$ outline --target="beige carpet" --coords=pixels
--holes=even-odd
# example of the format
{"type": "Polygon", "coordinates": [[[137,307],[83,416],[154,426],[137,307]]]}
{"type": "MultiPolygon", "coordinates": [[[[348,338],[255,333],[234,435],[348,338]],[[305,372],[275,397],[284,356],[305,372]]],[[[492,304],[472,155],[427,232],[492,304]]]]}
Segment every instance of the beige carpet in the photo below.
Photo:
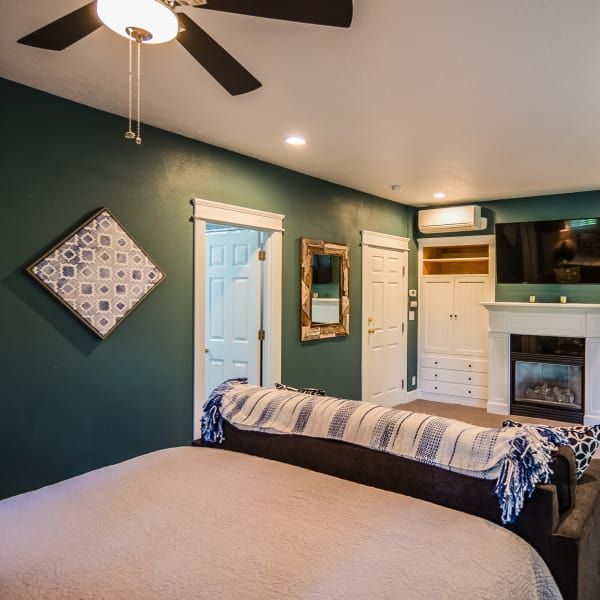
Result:
{"type": "Polygon", "coordinates": [[[485,409],[432,401],[420,400],[417,400],[394,407],[399,409],[428,414],[454,419],[475,425],[485,427],[499,427],[505,419],[510,418],[517,421],[531,423],[541,423],[553,425],[572,425],[572,424],[555,421],[539,419],[533,417],[498,415],[487,413],[485,409]]]}

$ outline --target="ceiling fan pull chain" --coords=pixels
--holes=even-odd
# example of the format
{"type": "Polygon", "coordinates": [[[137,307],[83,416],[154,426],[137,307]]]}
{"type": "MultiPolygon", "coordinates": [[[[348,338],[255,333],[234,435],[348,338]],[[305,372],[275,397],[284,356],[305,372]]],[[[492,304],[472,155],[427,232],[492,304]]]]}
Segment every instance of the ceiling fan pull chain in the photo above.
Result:
{"type": "Polygon", "coordinates": [[[137,136],[135,140],[138,145],[142,144],[141,131],[141,50],[142,44],[139,39],[137,42],[137,107],[137,136]]]}
{"type": "Polygon", "coordinates": [[[132,70],[132,45],[133,41],[131,37],[129,39],[129,67],[128,90],[129,95],[128,112],[128,129],[125,135],[125,139],[135,139],[135,134],[132,130],[132,79],[133,75],[132,70]]]}

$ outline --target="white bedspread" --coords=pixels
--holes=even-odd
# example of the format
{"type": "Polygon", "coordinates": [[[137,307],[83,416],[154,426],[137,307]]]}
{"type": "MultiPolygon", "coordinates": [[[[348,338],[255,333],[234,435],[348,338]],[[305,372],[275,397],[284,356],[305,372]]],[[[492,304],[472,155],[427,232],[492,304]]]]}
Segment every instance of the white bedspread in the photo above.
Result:
{"type": "Polygon", "coordinates": [[[481,519],[421,501],[276,462],[217,449],[183,447],[160,451],[0,502],[0,598],[14,600],[26,598],[63,599],[183,599],[202,598],[235,600],[326,599],[516,599],[561,598],[544,562],[528,544],[510,532],[481,519]]]}

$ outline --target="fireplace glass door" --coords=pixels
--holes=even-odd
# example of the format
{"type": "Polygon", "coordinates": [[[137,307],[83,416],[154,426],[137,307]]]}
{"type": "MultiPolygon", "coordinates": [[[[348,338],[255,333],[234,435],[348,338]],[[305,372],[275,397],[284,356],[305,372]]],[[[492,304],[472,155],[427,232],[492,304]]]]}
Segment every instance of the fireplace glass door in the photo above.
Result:
{"type": "Polygon", "coordinates": [[[579,365],[563,364],[551,362],[520,360],[515,360],[514,369],[514,399],[515,403],[541,404],[576,410],[582,410],[583,388],[583,367],[579,365]]]}
{"type": "Polygon", "coordinates": [[[585,339],[545,336],[523,335],[511,335],[511,410],[512,414],[580,423],[583,422],[585,399],[585,339]]]}

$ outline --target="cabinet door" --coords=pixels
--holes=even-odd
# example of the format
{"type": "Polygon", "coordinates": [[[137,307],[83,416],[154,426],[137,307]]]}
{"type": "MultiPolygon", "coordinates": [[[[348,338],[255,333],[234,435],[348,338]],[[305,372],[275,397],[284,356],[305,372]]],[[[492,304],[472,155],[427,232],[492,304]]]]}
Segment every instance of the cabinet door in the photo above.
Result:
{"type": "Polygon", "coordinates": [[[455,276],[454,302],[454,353],[472,356],[483,356],[487,355],[488,320],[487,311],[481,306],[481,302],[489,300],[489,293],[490,285],[488,277],[468,276],[455,276]]]}
{"type": "Polygon", "coordinates": [[[424,308],[421,314],[422,324],[422,352],[448,354],[453,352],[454,324],[454,276],[442,277],[423,277],[422,286],[422,304],[424,308]]]}

